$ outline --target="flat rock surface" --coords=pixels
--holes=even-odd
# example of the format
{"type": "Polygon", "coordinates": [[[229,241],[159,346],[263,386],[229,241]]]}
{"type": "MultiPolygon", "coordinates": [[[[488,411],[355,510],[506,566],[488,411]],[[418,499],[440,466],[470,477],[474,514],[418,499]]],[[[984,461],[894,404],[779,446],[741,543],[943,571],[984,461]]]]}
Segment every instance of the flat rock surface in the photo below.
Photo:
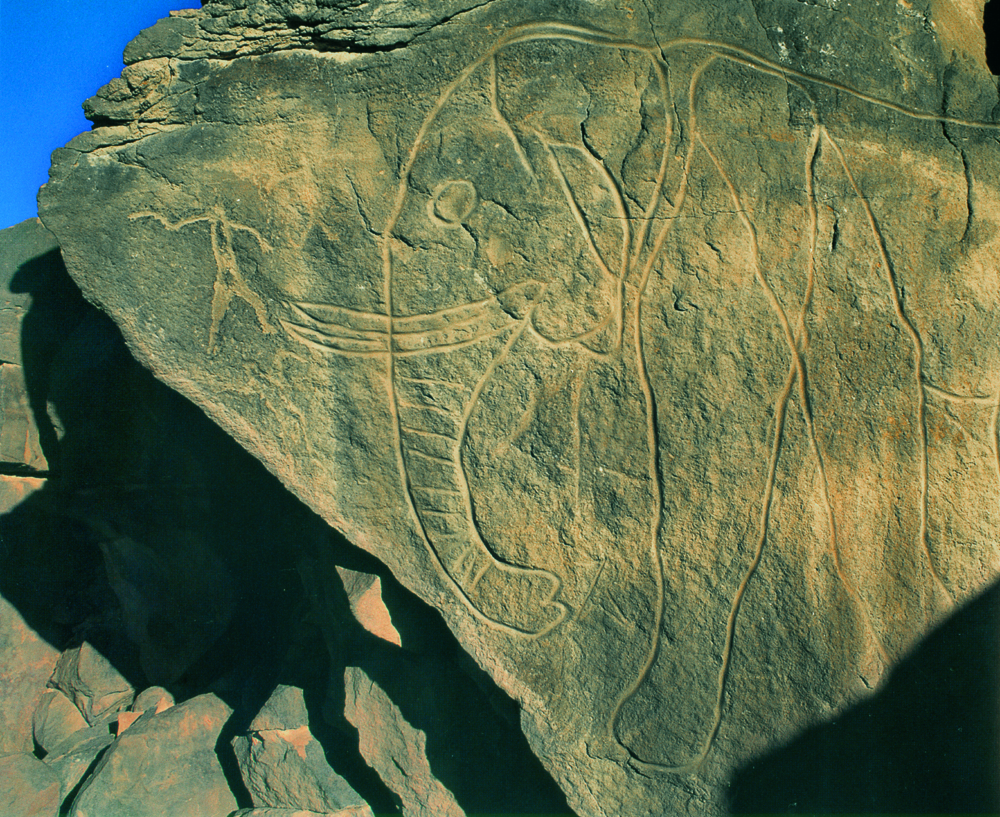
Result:
{"type": "Polygon", "coordinates": [[[371,809],[345,779],[330,767],[322,745],[312,734],[302,689],[280,684],[250,725],[248,732],[233,739],[233,747],[243,780],[255,806],[261,808],[293,809],[298,808],[311,812],[332,813],[353,808],[360,817],[371,817],[371,809]]]}
{"type": "Polygon", "coordinates": [[[81,646],[65,650],[60,657],[52,676],[51,685],[62,692],[73,702],[90,725],[112,720],[116,714],[131,705],[135,696],[135,690],[110,661],[89,643],[85,642],[81,646]]]}
{"type": "Polygon", "coordinates": [[[55,774],[41,761],[30,754],[22,753],[0,757],[0,813],[7,817],[55,817],[59,813],[60,795],[60,784],[55,774]]]}
{"type": "Polygon", "coordinates": [[[49,467],[33,412],[32,400],[27,387],[22,345],[23,324],[34,299],[30,292],[32,279],[38,277],[38,268],[44,268],[58,257],[58,246],[54,236],[35,218],[0,231],[0,465],[5,467],[4,484],[0,486],[0,510],[5,511],[16,505],[24,493],[12,484],[6,468],[27,477],[32,473],[43,474],[49,467]]]}
{"type": "Polygon", "coordinates": [[[78,708],[61,690],[49,689],[44,692],[33,714],[32,721],[33,738],[36,744],[46,752],[52,752],[58,744],[70,739],[72,735],[87,728],[88,724],[78,708]]]}
{"type": "Polygon", "coordinates": [[[223,726],[232,711],[213,694],[198,696],[158,714],[149,712],[129,727],[105,753],[73,801],[69,813],[74,817],[140,817],[222,817],[238,808],[217,756],[216,745],[223,726]]]}
{"type": "Polygon", "coordinates": [[[394,626],[391,615],[382,598],[381,582],[380,577],[338,566],[337,571],[344,585],[352,613],[359,623],[370,633],[392,644],[403,647],[400,634],[394,626]]]}
{"type": "Polygon", "coordinates": [[[651,3],[621,12],[609,2],[563,3],[552,9],[520,0],[444,5],[430,16],[404,3],[375,3],[353,11],[264,2],[210,4],[157,25],[130,46],[129,68],[86,105],[98,127],[57,152],[40,211],[86,296],[111,312],[139,360],[198,404],[308,503],[441,612],[465,648],[524,708],[523,729],[579,815],[721,813],[727,781],[742,764],[867,697],[921,637],[998,575],[1000,356],[995,340],[1000,222],[998,91],[973,34],[977,3],[811,5],[774,0],[651,3]]]}
{"type": "Polygon", "coordinates": [[[52,748],[44,758],[45,765],[54,772],[59,781],[63,800],[66,801],[91,769],[98,758],[112,743],[114,738],[107,724],[100,724],[74,733],[63,742],[52,748]]]}
{"type": "Polygon", "coordinates": [[[345,672],[345,714],[348,721],[357,729],[362,757],[378,772],[384,783],[401,799],[403,817],[466,817],[450,790],[434,774],[427,757],[426,734],[412,725],[384,691],[359,667],[348,667],[345,672]]]}

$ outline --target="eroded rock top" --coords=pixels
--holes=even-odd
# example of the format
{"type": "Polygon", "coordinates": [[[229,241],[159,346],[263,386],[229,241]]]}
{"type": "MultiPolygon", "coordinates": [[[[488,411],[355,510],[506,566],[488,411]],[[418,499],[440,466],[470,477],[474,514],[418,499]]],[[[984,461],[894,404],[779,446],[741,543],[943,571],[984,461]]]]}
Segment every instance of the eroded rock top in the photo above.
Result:
{"type": "Polygon", "coordinates": [[[380,51],[402,46],[447,20],[485,4],[480,0],[442,0],[432,3],[392,2],[354,2],[350,0],[291,2],[267,0],[208,0],[200,10],[181,10],[141,33],[125,50],[125,63],[130,64],[155,57],[204,58],[230,58],[296,48],[332,50],[380,51]]]}

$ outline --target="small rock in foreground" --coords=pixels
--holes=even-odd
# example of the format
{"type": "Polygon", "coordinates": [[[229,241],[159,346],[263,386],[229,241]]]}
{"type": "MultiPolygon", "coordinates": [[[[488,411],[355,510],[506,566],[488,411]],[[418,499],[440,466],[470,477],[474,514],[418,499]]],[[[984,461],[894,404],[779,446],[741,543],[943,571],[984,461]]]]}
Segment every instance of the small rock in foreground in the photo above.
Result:
{"type": "Polygon", "coordinates": [[[76,705],[90,724],[94,724],[128,707],[134,698],[134,689],[104,656],[88,643],[84,642],[80,647],[68,650],[61,655],[51,681],[52,686],[64,692],[76,705]]]}
{"type": "Polygon", "coordinates": [[[139,719],[108,750],[75,799],[69,814],[73,817],[219,817],[237,809],[237,804],[230,790],[215,750],[219,735],[232,711],[215,695],[198,696],[158,714],[151,712],[139,719]]]}
{"type": "Polygon", "coordinates": [[[402,713],[383,690],[358,667],[348,667],[345,672],[346,703],[345,714],[348,721],[357,728],[360,740],[360,750],[364,758],[378,773],[387,787],[401,798],[404,813],[408,817],[466,817],[452,794],[433,774],[426,753],[426,734],[407,722],[402,713]]]}
{"type": "Polygon", "coordinates": [[[346,780],[329,766],[322,746],[313,736],[308,725],[308,716],[302,689],[282,685],[277,688],[251,724],[248,734],[235,737],[233,746],[243,779],[255,806],[282,809],[304,809],[321,814],[344,813],[371,816],[371,809],[346,780]]]}

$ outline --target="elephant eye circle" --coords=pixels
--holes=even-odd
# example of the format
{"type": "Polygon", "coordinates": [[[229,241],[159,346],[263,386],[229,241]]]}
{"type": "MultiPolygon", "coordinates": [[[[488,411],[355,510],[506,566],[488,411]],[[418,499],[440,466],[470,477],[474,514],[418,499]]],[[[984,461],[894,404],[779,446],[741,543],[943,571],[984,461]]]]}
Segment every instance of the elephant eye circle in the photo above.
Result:
{"type": "Polygon", "coordinates": [[[450,180],[438,186],[434,191],[428,205],[428,215],[432,223],[438,226],[457,227],[474,211],[478,203],[478,197],[476,188],[472,183],[466,180],[450,180]]]}

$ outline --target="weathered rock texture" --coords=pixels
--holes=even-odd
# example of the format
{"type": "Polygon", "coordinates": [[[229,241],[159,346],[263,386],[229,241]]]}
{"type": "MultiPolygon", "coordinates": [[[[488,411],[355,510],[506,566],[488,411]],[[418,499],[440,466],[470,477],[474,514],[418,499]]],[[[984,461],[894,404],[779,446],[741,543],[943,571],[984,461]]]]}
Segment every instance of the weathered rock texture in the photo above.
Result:
{"type": "Polygon", "coordinates": [[[348,667],[345,674],[345,716],[358,731],[362,755],[400,799],[403,817],[465,817],[465,812],[460,807],[452,794],[434,775],[426,754],[426,735],[411,725],[382,689],[358,667],[348,667]]]}
{"type": "Polygon", "coordinates": [[[34,749],[32,722],[33,713],[45,695],[47,683],[60,654],[38,634],[10,602],[0,596],[0,688],[4,699],[0,714],[0,755],[30,752],[34,749]]]}
{"type": "Polygon", "coordinates": [[[80,647],[67,650],[61,655],[51,679],[50,684],[71,699],[90,725],[114,720],[118,713],[128,708],[134,700],[135,691],[129,683],[101,653],[85,641],[80,647]]]}
{"type": "Polygon", "coordinates": [[[374,575],[339,567],[338,573],[344,585],[352,613],[357,620],[368,632],[393,644],[401,646],[401,636],[393,624],[391,615],[382,598],[382,587],[380,578],[374,575]]]}
{"type": "MultiPolygon", "coordinates": [[[[213,749],[237,805],[249,809],[253,798],[242,781],[230,740],[276,712],[267,699],[278,690],[302,689],[299,708],[278,707],[294,735],[309,730],[307,775],[296,751],[286,752],[268,771],[298,805],[277,811],[305,814],[301,805],[325,802],[324,783],[342,777],[379,814],[399,814],[399,802],[361,755],[358,731],[345,719],[345,666],[363,667],[426,740],[421,747],[434,773],[470,813],[566,813],[565,799],[532,753],[518,727],[518,707],[469,661],[437,613],[399,585],[383,565],[348,543],[285,490],[261,465],[179,395],[157,382],[129,356],[114,325],[84,300],[67,275],[51,235],[34,219],[0,233],[0,253],[8,298],[19,307],[0,313],[0,326],[12,325],[10,355],[23,362],[24,399],[51,468],[47,472],[13,461],[10,479],[30,481],[34,490],[0,518],[0,755],[35,753],[58,779],[54,808],[65,814],[99,771],[101,808],[138,807],[129,776],[105,773],[104,756],[114,748],[119,760],[141,761],[132,729],[179,703],[213,692],[234,709],[213,749]],[[221,598],[236,611],[225,628],[209,613],[221,598]],[[67,693],[96,721],[91,727],[67,693]],[[119,710],[135,689],[140,690],[128,710],[119,710]]],[[[155,742],[175,746],[174,758],[163,762],[163,802],[182,802],[190,794],[182,757],[199,739],[182,717],[164,721],[155,742]]],[[[344,817],[370,811],[357,797],[336,812],[344,817]]],[[[22,781],[9,791],[22,806],[33,803],[22,781]]]]}
{"type": "Polygon", "coordinates": [[[370,808],[345,779],[329,767],[323,748],[310,731],[308,712],[301,689],[282,685],[277,688],[250,726],[247,734],[233,739],[233,747],[243,780],[256,808],[300,809],[318,813],[333,813],[351,809],[360,817],[372,817],[370,808]]]}
{"type": "Polygon", "coordinates": [[[296,4],[210,2],[147,30],[128,50],[129,68],[86,105],[97,127],[57,153],[40,210],[86,296],[111,312],[140,361],[201,406],[312,507],[441,611],[462,644],[523,707],[523,730],[580,815],[717,813],[726,780],[741,763],[868,695],[928,628],[997,576],[998,548],[1000,357],[995,341],[1000,217],[997,87],[972,36],[980,4],[945,0],[866,4],[741,0],[637,4],[623,11],[610,2],[435,4],[433,15],[402,3],[296,4]]]}
{"type": "MultiPolygon", "coordinates": [[[[33,301],[22,280],[15,282],[21,262],[30,259],[44,258],[59,253],[54,236],[38,221],[34,220],[4,232],[0,245],[0,410],[0,460],[9,486],[18,477],[29,479],[48,470],[48,463],[33,415],[31,401],[28,394],[21,340],[23,322],[33,301]]],[[[5,511],[14,506],[26,493],[6,486],[0,493],[0,508],[5,511]]]]}
{"type": "Polygon", "coordinates": [[[219,817],[237,809],[237,805],[218,759],[215,748],[221,731],[232,711],[213,694],[193,698],[161,713],[148,712],[108,749],[73,801],[70,813],[73,817],[146,815],[219,817]]]}
{"type": "Polygon", "coordinates": [[[63,692],[57,689],[47,689],[39,701],[32,718],[32,728],[35,745],[48,754],[54,752],[58,746],[77,733],[87,728],[88,724],[80,710],[63,692]]]}
{"type": "Polygon", "coordinates": [[[32,755],[24,753],[0,756],[0,812],[11,817],[55,817],[59,813],[60,787],[57,777],[46,765],[32,755]]]}

